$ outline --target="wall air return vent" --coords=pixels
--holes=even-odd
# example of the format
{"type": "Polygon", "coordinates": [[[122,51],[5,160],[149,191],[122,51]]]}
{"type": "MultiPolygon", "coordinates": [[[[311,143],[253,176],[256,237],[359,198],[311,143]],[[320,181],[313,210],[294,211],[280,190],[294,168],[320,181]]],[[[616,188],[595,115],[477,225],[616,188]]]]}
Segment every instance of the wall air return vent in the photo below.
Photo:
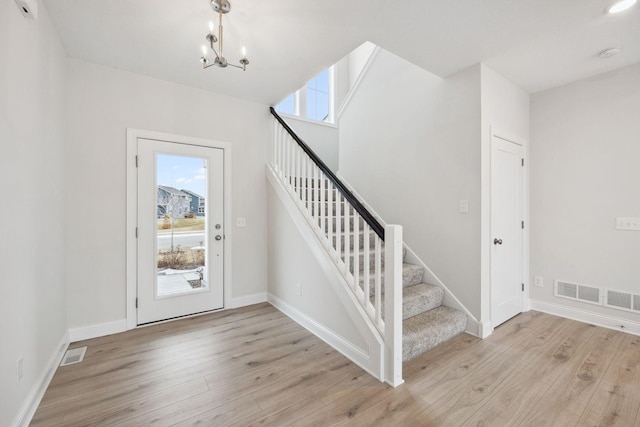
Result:
{"type": "Polygon", "coordinates": [[[606,307],[618,309],[627,311],[640,312],[640,295],[636,295],[626,292],[605,289],[605,300],[603,305],[606,307]]]}
{"type": "Polygon", "coordinates": [[[598,305],[602,305],[601,296],[601,289],[594,287],[566,282],[555,280],[554,295],[558,297],[570,299],[587,303],[598,305]]]}

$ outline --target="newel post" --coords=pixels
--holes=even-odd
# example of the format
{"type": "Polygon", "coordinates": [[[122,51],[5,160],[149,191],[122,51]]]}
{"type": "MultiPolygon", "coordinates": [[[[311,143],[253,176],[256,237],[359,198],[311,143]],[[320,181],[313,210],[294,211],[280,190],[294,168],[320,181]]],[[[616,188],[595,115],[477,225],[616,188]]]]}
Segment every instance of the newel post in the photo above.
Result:
{"type": "Polygon", "coordinates": [[[394,387],[403,383],[402,374],[402,260],[403,247],[402,225],[385,225],[385,262],[384,281],[385,345],[385,381],[394,387]]]}

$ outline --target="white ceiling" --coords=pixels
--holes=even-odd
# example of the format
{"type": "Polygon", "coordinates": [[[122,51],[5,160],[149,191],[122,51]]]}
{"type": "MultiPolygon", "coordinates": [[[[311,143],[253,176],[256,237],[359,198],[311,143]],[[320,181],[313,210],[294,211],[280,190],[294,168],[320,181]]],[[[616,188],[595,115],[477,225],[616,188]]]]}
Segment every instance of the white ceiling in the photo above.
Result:
{"type": "Polygon", "coordinates": [[[640,3],[629,11],[613,16],[603,14],[610,0],[403,0],[399,1],[365,0],[232,0],[232,11],[224,17],[225,35],[225,57],[236,63],[242,45],[246,45],[251,63],[246,71],[213,68],[203,71],[199,62],[200,48],[208,29],[208,22],[216,18],[209,5],[209,0],[44,0],[69,56],[158,78],[268,104],[275,104],[325,67],[335,62],[363,42],[368,40],[444,78],[481,61],[522,88],[531,93],[640,62],[640,3]],[[596,54],[609,47],[622,47],[622,53],[609,59],[600,59],[596,54]]]}

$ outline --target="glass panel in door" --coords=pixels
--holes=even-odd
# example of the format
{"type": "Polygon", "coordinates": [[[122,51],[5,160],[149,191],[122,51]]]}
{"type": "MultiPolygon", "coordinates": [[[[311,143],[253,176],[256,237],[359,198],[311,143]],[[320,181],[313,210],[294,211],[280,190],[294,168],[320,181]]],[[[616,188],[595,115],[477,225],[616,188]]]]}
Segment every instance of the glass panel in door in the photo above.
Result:
{"type": "Polygon", "coordinates": [[[206,264],[207,242],[206,218],[207,170],[207,160],[203,158],[182,156],[159,153],[156,156],[157,217],[157,245],[156,297],[160,297],[206,290],[209,283],[206,264]]]}

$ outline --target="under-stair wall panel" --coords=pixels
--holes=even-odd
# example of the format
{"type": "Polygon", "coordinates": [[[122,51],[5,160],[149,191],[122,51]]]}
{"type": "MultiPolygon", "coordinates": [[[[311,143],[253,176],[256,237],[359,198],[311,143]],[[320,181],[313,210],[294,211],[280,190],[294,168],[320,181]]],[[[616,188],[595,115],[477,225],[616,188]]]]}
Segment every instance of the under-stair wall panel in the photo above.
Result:
{"type": "Polygon", "coordinates": [[[339,273],[332,265],[321,245],[288,195],[277,195],[283,189],[273,185],[268,185],[269,263],[269,301],[349,357],[377,378],[382,379],[381,364],[383,346],[377,331],[369,327],[353,303],[339,273]]]}

